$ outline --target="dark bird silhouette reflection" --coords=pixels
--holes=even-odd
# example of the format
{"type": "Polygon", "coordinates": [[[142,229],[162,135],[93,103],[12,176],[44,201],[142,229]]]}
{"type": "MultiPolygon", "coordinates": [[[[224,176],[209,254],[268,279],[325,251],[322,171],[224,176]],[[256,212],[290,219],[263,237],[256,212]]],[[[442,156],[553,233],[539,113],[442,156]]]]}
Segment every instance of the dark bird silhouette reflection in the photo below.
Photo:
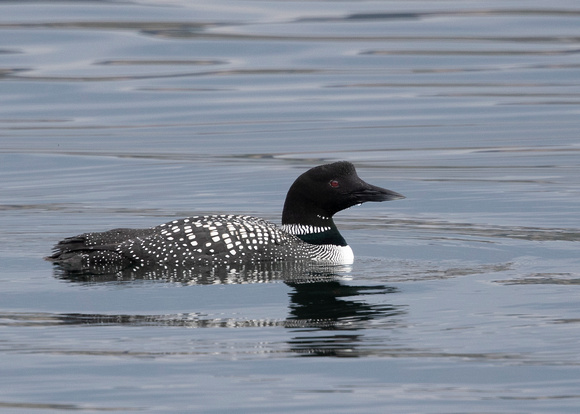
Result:
{"type": "Polygon", "coordinates": [[[351,357],[360,356],[363,352],[359,349],[366,341],[362,331],[373,327],[390,328],[398,325],[398,317],[404,313],[401,307],[383,303],[372,304],[367,301],[373,294],[385,299],[385,295],[395,293],[397,288],[382,285],[374,286],[359,286],[343,283],[339,281],[329,281],[304,284],[286,283],[295,289],[290,294],[290,314],[286,322],[286,327],[295,327],[298,335],[288,342],[292,350],[303,356],[334,356],[351,357]]]}
{"type": "Polygon", "coordinates": [[[199,328],[236,327],[283,327],[292,331],[292,338],[287,341],[290,351],[301,356],[358,356],[368,353],[368,339],[364,339],[369,329],[388,329],[401,325],[401,317],[405,312],[402,306],[396,306],[388,303],[388,296],[397,292],[396,288],[383,285],[356,285],[348,279],[353,278],[344,267],[337,266],[327,267],[298,262],[294,263],[265,263],[254,265],[225,266],[190,269],[167,268],[151,269],[137,269],[109,274],[87,274],[71,273],[55,267],[55,277],[73,283],[89,284],[102,283],[117,283],[128,284],[137,280],[151,280],[189,285],[283,282],[292,289],[289,294],[289,314],[284,320],[211,318],[193,310],[189,313],[156,315],[64,314],[58,316],[60,323],[73,324],[178,326],[199,328]]]}

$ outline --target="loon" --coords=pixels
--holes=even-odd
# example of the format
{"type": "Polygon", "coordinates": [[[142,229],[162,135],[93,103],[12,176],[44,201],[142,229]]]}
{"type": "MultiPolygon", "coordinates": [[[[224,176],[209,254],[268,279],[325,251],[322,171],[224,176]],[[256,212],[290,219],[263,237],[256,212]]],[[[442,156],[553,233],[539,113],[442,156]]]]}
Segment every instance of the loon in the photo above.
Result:
{"type": "Polygon", "coordinates": [[[245,215],[215,215],[197,216],[176,220],[146,229],[132,229],[120,228],[102,232],[86,233],[64,239],[54,246],[53,254],[45,259],[71,271],[85,271],[109,269],[146,268],[151,266],[172,267],[188,267],[203,265],[303,260],[333,265],[352,264],[354,259],[352,250],[338,230],[333,220],[334,213],[370,201],[378,202],[405,198],[402,194],[369,184],[359,178],[353,165],[345,160],[312,168],[298,177],[288,191],[283,210],[281,227],[262,219],[245,215]]]}

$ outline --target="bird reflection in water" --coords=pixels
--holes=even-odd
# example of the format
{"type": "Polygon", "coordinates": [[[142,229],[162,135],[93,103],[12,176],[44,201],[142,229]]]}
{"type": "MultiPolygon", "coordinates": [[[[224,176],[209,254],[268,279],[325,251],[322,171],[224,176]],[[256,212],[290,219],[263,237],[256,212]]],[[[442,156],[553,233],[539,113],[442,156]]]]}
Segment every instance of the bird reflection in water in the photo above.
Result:
{"type": "Polygon", "coordinates": [[[372,295],[377,295],[384,301],[384,295],[395,293],[398,289],[382,285],[366,286],[359,286],[343,283],[339,281],[329,281],[304,284],[288,283],[294,290],[290,295],[291,300],[290,311],[286,326],[294,328],[298,335],[289,342],[292,350],[303,356],[334,356],[353,357],[361,355],[358,349],[365,341],[362,331],[372,327],[391,328],[398,325],[398,316],[404,313],[401,307],[384,303],[374,304],[368,303],[372,295]]]}
{"type": "Polygon", "coordinates": [[[389,295],[397,292],[396,288],[383,285],[354,285],[348,268],[315,266],[311,263],[287,263],[263,263],[255,265],[226,266],[190,269],[169,268],[126,270],[111,274],[87,274],[71,273],[61,269],[55,269],[55,277],[73,283],[90,284],[113,283],[128,284],[138,280],[148,280],[187,285],[202,285],[283,282],[292,289],[289,293],[289,315],[283,320],[255,320],[222,318],[214,319],[196,312],[174,315],[130,315],[66,314],[60,315],[61,324],[93,324],[179,326],[200,328],[205,327],[283,327],[291,330],[293,337],[287,342],[291,351],[301,356],[359,356],[366,353],[359,348],[366,348],[368,329],[389,329],[400,325],[400,316],[406,312],[402,306],[385,303],[389,295]]]}

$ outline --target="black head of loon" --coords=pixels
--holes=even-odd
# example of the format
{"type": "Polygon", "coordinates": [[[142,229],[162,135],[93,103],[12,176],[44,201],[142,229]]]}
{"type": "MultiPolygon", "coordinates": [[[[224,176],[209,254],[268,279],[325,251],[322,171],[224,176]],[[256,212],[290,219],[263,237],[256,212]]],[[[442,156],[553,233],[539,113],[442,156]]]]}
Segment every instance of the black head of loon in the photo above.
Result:
{"type": "Polygon", "coordinates": [[[176,220],[146,229],[115,229],[103,232],[87,233],[64,239],[55,246],[53,254],[46,258],[68,270],[101,273],[108,273],[128,268],[145,268],[150,266],[175,267],[190,267],[195,265],[304,260],[334,264],[351,264],[354,257],[352,251],[336,227],[332,219],[334,214],[349,207],[369,201],[384,201],[405,198],[398,193],[366,183],[359,178],[353,165],[345,160],[312,168],[298,177],[288,191],[284,206],[281,228],[257,217],[234,215],[219,215],[197,216],[176,220]]]}
{"type": "Polygon", "coordinates": [[[332,219],[333,215],[344,209],[370,201],[378,202],[406,198],[399,193],[366,183],[358,175],[353,164],[345,161],[341,161],[312,168],[298,177],[288,191],[284,206],[282,218],[283,229],[296,235],[304,241],[315,244],[332,244],[346,246],[346,242],[339,233],[332,219]]]}

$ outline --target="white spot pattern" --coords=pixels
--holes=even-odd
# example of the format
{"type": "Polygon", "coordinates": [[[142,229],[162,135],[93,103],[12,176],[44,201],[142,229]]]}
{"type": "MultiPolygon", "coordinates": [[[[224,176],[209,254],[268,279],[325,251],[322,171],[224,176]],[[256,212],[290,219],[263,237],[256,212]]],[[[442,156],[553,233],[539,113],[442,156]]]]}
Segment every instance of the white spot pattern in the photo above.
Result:
{"type": "Polygon", "coordinates": [[[236,215],[209,215],[192,217],[163,224],[154,228],[140,230],[118,229],[100,233],[86,233],[70,240],[82,240],[86,248],[81,252],[74,252],[85,268],[125,267],[130,266],[141,268],[154,265],[163,267],[186,266],[190,267],[199,264],[221,264],[272,261],[270,262],[305,260],[331,264],[349,264],[353,262],[353,254],[349,246],[317,245],[307,243],[294,236],[298,234],[319,233],[331,228],[296,225],[288,225],[280,227],[256,217],[236,215]]]}

